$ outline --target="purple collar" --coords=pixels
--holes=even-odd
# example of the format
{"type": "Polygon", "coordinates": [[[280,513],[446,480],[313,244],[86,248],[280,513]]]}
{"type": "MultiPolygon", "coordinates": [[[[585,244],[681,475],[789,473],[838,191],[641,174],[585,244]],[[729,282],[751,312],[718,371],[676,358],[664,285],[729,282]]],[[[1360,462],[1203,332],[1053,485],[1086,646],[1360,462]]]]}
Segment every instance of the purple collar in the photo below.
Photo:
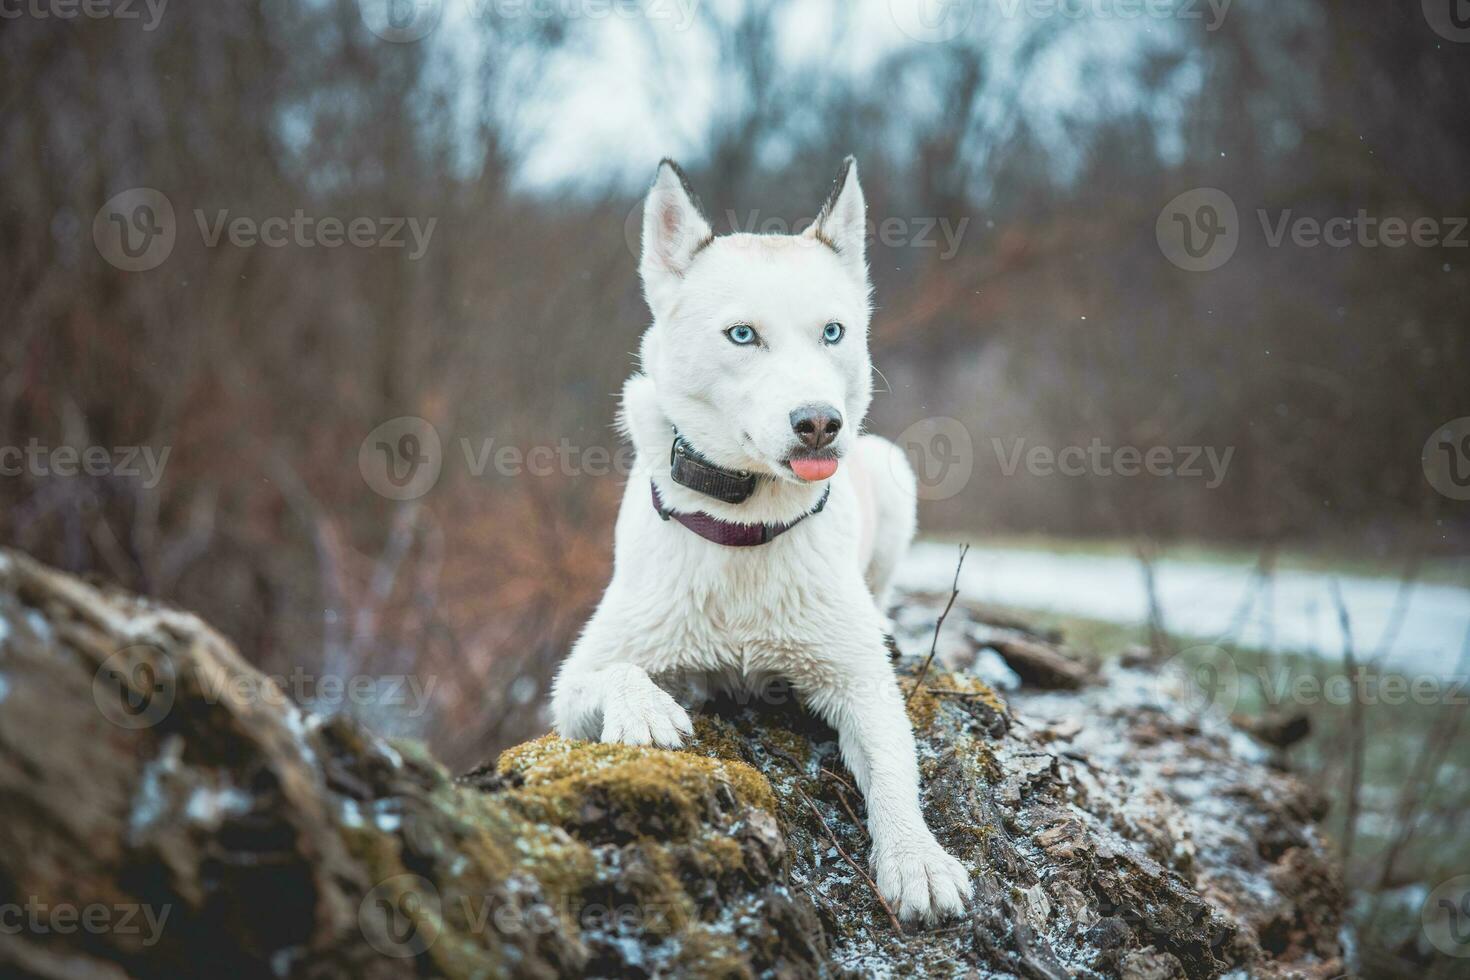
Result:
{"type": "Polygon", "coordinates": [[[728,522],[703,512],[687,513],[677,513],[665,507],[656,486],[651,483],[652,501],[656,510],[665,521],[674,520],[708,541],[730,547],[750,547],[764,545],[792,528],[808,517],[821,512],[830,496],[830,484],[825,490],[815,507],[792,521],[782,524],[752,524],[728,522]]]}

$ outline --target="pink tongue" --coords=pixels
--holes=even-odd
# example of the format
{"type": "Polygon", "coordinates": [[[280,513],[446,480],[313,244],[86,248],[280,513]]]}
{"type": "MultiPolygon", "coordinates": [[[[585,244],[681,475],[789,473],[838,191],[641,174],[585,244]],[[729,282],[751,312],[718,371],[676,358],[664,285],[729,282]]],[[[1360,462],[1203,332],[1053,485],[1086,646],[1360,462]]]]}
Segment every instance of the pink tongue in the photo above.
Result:
{"type": "Polygon", "coordinates": [[[838,470],[838,460],[830,458],[821,459],[792,459],[789,464],[794,473],[803,480],[810,481],[819,481],[828,479],[838,470]]]}

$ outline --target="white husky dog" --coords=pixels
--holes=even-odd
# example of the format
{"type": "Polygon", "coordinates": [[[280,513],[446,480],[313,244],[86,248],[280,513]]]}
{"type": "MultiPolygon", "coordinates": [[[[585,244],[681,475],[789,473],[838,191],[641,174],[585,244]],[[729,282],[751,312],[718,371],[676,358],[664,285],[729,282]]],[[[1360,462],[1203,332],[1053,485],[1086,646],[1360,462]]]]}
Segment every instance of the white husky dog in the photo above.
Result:
{"type": "Polygon", "coordinates": [[[641,369],[624,387],[621,422],[639,461],[617,518],[613,580],[559,673],[551,696],[555,727],[565,737],[677,748],[692,730],[690,716],[670,693],[709,684],[752,687],[777,677],[789,682],[807,707],[836,728],[844,760],[866,798],[876,884],[902,918],[930,920],[961,912],[973,889],[964,867],[943,849],[923,820],[914,738],[885,645],[885,602],[896,565],[915,534],[916,478],[897,446],[859,431],[871,399],[871,368],[867,342],[871,290],[865,255],[866,207],[851,157],[816,221],[800,235],[713,235],[677,165],[663,161],[644,205],[640,274],[654,320],[641,341],[641,369]]]}

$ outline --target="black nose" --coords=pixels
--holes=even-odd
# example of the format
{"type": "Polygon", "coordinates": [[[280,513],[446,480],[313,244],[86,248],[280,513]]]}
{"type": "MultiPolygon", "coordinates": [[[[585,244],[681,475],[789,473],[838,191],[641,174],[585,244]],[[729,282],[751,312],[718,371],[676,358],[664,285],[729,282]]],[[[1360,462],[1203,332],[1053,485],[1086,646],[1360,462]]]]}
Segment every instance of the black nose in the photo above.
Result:
{"type": "Polygon", "coordinates": [[[793,429],[805,446],[815,450],[823,449],[835,440],[843,424],[841,415],[833,406],[822,404],[803,406],[791,412],[789,417],[793,429]]]}

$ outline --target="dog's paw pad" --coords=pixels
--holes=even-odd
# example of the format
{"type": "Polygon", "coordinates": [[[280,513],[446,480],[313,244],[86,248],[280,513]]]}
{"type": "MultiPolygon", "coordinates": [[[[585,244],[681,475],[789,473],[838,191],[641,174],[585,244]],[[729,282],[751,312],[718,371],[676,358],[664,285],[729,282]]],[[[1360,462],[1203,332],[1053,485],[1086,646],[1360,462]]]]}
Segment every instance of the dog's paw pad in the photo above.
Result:
{"type": "Polygon", "coordinates": [[[662,748],[675,749],[682,746],[684,737],[692,733],[693,727],[688,713],[668,693],[650,685],[650,689],[609,698],[604,708],[604,718],[601,742],[618,742],[631,745],[654,745],[662,748]]]}
{"type": "Polygon", "coordinates": [[[973,895],[973,886],[966,868],[929,836],[927,841],[897,846],[876,855],[874,862],[878,888],[903,922],[922,920],[930,924],[964,913],[966,900],[973,895]]]}

